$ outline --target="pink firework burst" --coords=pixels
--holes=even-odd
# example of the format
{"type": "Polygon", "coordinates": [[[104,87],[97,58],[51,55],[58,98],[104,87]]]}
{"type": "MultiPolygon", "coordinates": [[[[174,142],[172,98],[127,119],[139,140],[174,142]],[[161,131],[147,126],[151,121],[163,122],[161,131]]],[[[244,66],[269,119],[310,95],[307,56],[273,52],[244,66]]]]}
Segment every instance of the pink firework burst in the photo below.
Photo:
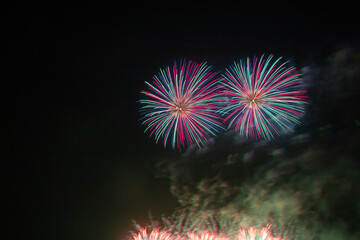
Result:
{"type": "Polygon", "coordinates": [[[240,229],[236,237],[236,240],[286,240],[279,237],[274,237],[271,232],[271,225],[267,225],[267,226],[261,229],[257,229],[254,227],[250,227],[247,229],[240,229]]]}
{"type": "Polygon", "coordinates": [[[176,233],[176,238],[173,234],[166,230],[160,231],[158,229],[152,230],[149,234],[145,228],[141,228],[139,232],[133,235],[133,240],[286,240],[280,237],[275,237],[271,232],[271,225],[267,225],[267,226],[260,229],[254,227],[250,227],[247,229],[242,228],[238,230],[237,234],[230,234],[233,236],[229,236],[222,234],[210,232],[209,230],[203,230],[193,231],[181,236],[181,235],[176,233]]]}
{"type": "Polygon", "coordinates": [[[198,64],[191,61],[182,61],[179,66],[175,63],[172,67],[161,69],[158,75],[154,77],[154,81],[151,83],[146,82],[149,88],[149,91],[141,91],[147,97],[139,101],[142,105],[141,110],[144,119],[143,124],[147,126],[145,131],[149,131],[151,136],[155,136],[156,141],[162,138],[165,147],[167,142],[171,142],[172,148],[176,147],[180,150],[196,143],[200,148],[211,136],[215,136],[222,129],[222,124],[217,113],[219,109],[218,80],[216,76],[216,72],[212,71],[210,66],[205,63],[198,64]]]}
{"type": "Polygon", "coordinates": [[[175,238],[173,238],[172,234],[166,231],[161,231],[157,229],[153,229],[150,233],[148,233],[146,228],[142,228],[139,232],[133,235],[133,240],[175,240],[175,238]]]}
{"type": "Polygon", "coordinates": [[[297,74],[294,67],[286,67],[287,62],[281,63],[281,57],[273,62],[271,54],[266,61],[262,56],[259,61],[256,57],[251,64],[249,57],[245,63],[241,61],[229,67],[223,75],[222,81],[224,90],[223,91],[225,97],[224,102],[224,106],[221,111],[226,117],[224,122],[228,122],[228,128],[235,126],[235,130],[244,136],[252,138],[271,139],[283,133],[292,132],[295,125],[300,123],[299,119],[304,115],[305,109],[305,105],[306,91],[301,89],[303,84],[300,74],[297,74]]]}

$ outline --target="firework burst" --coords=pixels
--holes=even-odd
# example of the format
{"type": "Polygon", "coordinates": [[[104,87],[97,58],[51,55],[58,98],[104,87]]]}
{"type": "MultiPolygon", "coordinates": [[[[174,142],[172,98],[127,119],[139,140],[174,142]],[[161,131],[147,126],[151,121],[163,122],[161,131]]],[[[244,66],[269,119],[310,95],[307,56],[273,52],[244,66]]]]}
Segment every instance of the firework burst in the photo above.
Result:
{"type": "Polygon", "coordinates": [[[166,231],[161,231],[157,229],[153,229],[152,231],[148,233],[146,228],[141,228],[139,232],[133,235],[133,240],[175,240],[175,238],[173,238],[172,234],[166,231]]]}
{"type": "Polygon", "coordinates": [[[272,139],[282,133],[292,132],[295,125],[300,123],[299,119],[303,116],[305,106],[306,90],[301,90],[302,82],[300,74],[295,73],[295,67],[286,68],[287,62],[281,63],[279,58],[272,63],[272,55],[270,55],[266,61],[262,56],[259,61],[256,57],[251,64],[249,57],[246,62],[241,61],[230,66],[222,76],[222,80],[224,97],[223,101],[224,105],[220,112],[226,116],[224,122],[228,122],[228,128],[235,126],[235,130],[246,136],[251,138],[272,139]]]}
{"type": "Polygon", "coordinates": [[[216,135],[222,127],[217,112],[219,110],[218,79],[215,72],[211,71],[211,67],[203,63],[197,64],[191,61],[181,61],[179,65],[175,62],[172,68],[168,67],[160,70],[157,76],[154,76],[152,84],[146,82],[150,91],[141,91],[147,98],[139,101],[142,105],[141,112],[144,116],[143,124],[147,126],[146,131],[150,131],[150,136],[155,135],[156,142],[163,137],[164,148],[169,140],[173,149],[176,147],[180,150],[195,143],[201,148],[209,138],[216,135]]]}
{"type": "Polygon", "coordinates": [[[247,229],[240,229],[235,237],[228,236],[221,234],[211,232],[208,230],[202,230],[195,232],[190,232],[183,236],[177,234],[177,238],[169,231],[164,230],[160,231],[157,229],[152,230],[149,234],[145,228],[141,228],[139,232],[134,234],[132,238],[134,240],[286,240],[280,237],[274,237],[270,231],[271,225],[258,229],[254,227],[250,227],[247,229]]]}
{"type": "Polygon", "coordinates": [[[274,237],[271,232],[271,225],[267,225],[267,226],[260,229],[256,229],[255,227],[250,227],[247,229],[240,229],[237,234],[236,239],[237,240],[284,240],[280,237],[274,237]]]}
{"type": "MultiPolygon", "coordinates": [[[[211,211],[203,211],[199,213],[190,213],[185,210],[180,210],[168,218],[163,216],[161,221],[153,221],[150,214],[151,222],[146,228],[153,229],[155,232],[153,236],[159,236],[160,232],[164,236],[172,238],[163,238],[167,240],[280,240],[295,239],[293,229],[286,228],[282,230],[275,224],[265,224],[260,227],[251,226],[251,224],[242,224],[243,219],[239,214],[229,215],[222,213],[223,214],[218,214],[211,211]]],[[[154,240],[146,233],[146,229],[136,223],[137,233],[132,234],[132,240],[145,240],[145,238],[139,238],[139,236],[148,236],[147,240],[154,240]]],[[[156,240],[160,238],[153,238],[156,240]]]]}

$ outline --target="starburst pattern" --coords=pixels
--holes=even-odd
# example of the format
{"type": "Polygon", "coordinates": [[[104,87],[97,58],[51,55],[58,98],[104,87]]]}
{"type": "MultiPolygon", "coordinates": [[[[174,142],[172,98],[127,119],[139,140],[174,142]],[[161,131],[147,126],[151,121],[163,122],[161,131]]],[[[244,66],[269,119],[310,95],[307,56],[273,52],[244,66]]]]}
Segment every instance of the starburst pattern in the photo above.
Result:
{"type": "Polygon", "coordinates": [[[216,75],[206,63],[200,63],[181,61],[178,67],[176,61],[172,68],[168,67],[160,70],[157,76],[154,76],[153,83],[146,82],[150,91],[141,91],[147,98],[139,101],[142,105],[141,112],[144,116],[143,124],[147,126],[146,131],[150,131],[150,136],[155,135],[156,143],[163,137],[164,147],[170,140],[172,148],[176,147],[180,150],[194,144],[194,143],[200,147],[204,146],[211,136],[215,136],[222,128],[222,124],[216,112],[219,110],[218,79],[216,75]]]}
{"type": "Polygon", "coordinates": [[[252,63],[248,57],[247,62],[239,61],[228,68],[222,76],[223,91],[224,97],[223,101],[224,105],[220,112],[227,117],[223,120],[228,123],[229,128],[235,126],[235,130],[241,133],[240,134],[251,138],[272,139],[281,134],[293,131],[293,127],[300,122],[300,118],[304,115],[305,107],[306,91],[302,89],[302,82],[301,75],[296,73],[295,67],[286,67],[288,62],[280,63],[281,57],[273,62],[271,54],[266,61],[262,56],[259,61],[256,57],[252,63]]]}

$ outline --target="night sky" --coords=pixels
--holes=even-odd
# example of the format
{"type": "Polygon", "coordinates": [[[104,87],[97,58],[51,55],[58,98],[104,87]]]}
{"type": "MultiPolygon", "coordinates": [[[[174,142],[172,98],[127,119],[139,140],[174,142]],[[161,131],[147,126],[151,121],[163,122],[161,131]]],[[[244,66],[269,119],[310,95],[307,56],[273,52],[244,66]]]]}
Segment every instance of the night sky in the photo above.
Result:
{"type": "Polygon", "coordinates": [[[165,2],[161,3],[132,1],[126,4],[121,1],[82,4],[60,2],[56,4],[52,2],[44,5],[37,3],[0,4],[2,12],[0,37],[2,65],[2,85],[1,89],[2,117],[1,133],[6,143],[1,163],[2,239],[70,239],[85,240],[125,238],[132,226],[132,219],[145,223],[148,219],[148,210],[157,218],[162,214],[170,214],[180,206],[176,198],[170,192],[170,179],[158,176],[159,170],[155,165],[164,158],[177,158],[182,154],[158,144],[145,133],[140,121],[138,100],[142,97],[140,93],[146,86],[144,81],[150,81],[160,68],[170,65],[174,60],[187,59],[206,61],[217,69],[221,69],[236,60],[249,56],[272,53],[276,56],[283,56],[301,67],[314,62],[325,63],[328,55],[337,48],[359,39],[358,12],[354,2],[342,1],[338,3],[325,2],[317,4],[298,1],[281,3],[252,1],[235,1],[165,2]]]}

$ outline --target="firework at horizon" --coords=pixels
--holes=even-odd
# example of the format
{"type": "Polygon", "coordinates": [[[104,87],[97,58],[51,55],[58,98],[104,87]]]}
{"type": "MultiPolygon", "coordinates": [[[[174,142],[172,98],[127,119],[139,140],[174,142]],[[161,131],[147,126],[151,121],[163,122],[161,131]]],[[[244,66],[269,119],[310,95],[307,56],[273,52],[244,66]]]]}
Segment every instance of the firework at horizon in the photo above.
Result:
{"type": "Polygon", "coordinates": [[[186,62],[184,59],[178,66],[175,61],[174,66],[161,69],[158,75],[154,76],[152,83],[146,82],[150,90],[140,92],[145,94],[147,98],[139,101],[142,105],[141,110],[144,119],[143,124],[148,127],[144,130],[150,132],[150,136],[155,135],[156,142],[163,137],[164,148],[169,140],[173,149],[176,147],[180,150],[196,143],[200,148],[208,141],[211,136],[215,136],[222,129],[222,124],[217,113],[219,109],[218,80],[216,73],[211,70],[211,66],[207,66],[206,62],[198,64],[192,61],[186,62]]]}
{"type": "Polygon", "coordinates": [[[170,232],[166,231],[161,231],[158,229],[154,229],[148,233],[147,228],[141,228],[138,233],[133,234],[132,239],[135,240],[173,240],[175,239],[170,232]]]}
{"type": "Polygon", "coordinates": [[[240,61],[230,66],[222,76],[223,94],[224,94],[223,107],[220,111],[222,115],[226,116],[223,122],[228,122],[228,128],[235,126],[235,130],[245,137],[265,139],[272,139],[281,134],[293,131],[293,126],[300,123],[299,119],[304,115],[305,109],[305,105],[306,91],[301,89],[302,81],[300,74],[295,73],[295,67],[286,68],[287,62],[281,63],[279,58],[272,63],[272,55],[270,55],[267,60],[254,58],[252,63],[248,57],[246,62],[240,61]]]}
{"type": "Polygon", "coordinates": [[[237,233],[235,238],[231,237],[221,234],[214,233],[208,230],[202,230],[190,232],[184,236],[180,236],[179,234],[174,235],[169,231],[164,230],[160,231],[159,229],[153,229],[152,231],[148,232],[146,228],[140,228],[139,232],[132,234],[132,240],[286,240],[280,237],[274,237],[271,232],[271,225],[267,225],[267,226],[260,229],[254,227],[250,227],[247,229],[240,229],[237,233]]]}

